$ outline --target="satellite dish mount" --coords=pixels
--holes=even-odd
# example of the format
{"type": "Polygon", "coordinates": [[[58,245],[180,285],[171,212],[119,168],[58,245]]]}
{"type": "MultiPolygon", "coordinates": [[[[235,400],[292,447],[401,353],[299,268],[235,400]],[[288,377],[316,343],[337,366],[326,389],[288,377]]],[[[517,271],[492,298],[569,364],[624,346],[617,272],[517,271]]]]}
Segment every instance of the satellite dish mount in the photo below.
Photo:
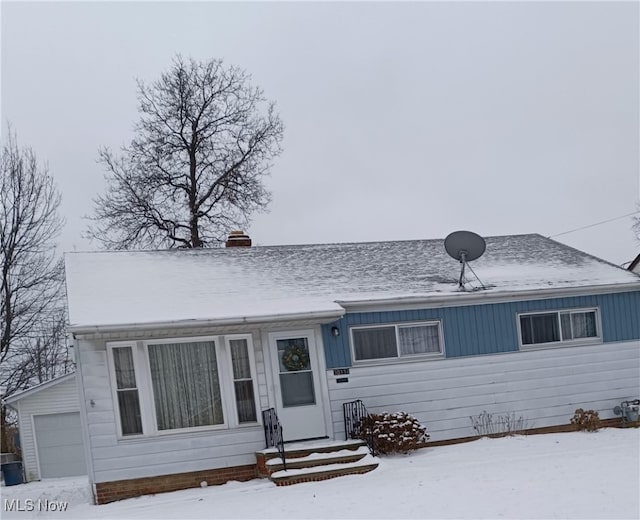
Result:
{"type": "Polygon", "coordinates": [[[487,289],[468,263],[469,262],[477,259],[483,255],[486,249],[486,244],[484,239],[475,233],[468,231],[455,231],[447,236],[444,242],[445,249],[450,256],[460,262],[462,266],[458,284],[459,290],[466,290],[465,283],[465,270],[467,266],[480,284],[479,289],[487,289]]]}

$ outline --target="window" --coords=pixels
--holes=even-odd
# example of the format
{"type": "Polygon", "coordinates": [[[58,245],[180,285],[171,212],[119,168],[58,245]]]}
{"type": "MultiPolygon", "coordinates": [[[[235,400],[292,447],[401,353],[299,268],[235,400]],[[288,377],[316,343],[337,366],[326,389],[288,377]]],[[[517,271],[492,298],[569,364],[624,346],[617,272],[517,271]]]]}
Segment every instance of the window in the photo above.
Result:
{"type": "Polygon", "coordinates": [[[158,430],[189,428],[224,424],[224,420],[215,344],[212,340],[203,342],[148,344],[149,361],[157,426],[158,430]]]}
{"type": "Polygon", "coordinates": [[[440,327],[438,322],[430,322],[428,323],[417,323],[364,327],[355,327],[351,329],[351,336],[355,361],[363,361],[402,358],[414,356],[428,356],[443,355],[440,333],[440,327]]]}
{"type": "Polygon", "coordinates": [[[228,341],[231,354],[232,370],[234,382],[234,390],[239,424],[257,421],[255,398],[248,344],[247,339],[232,339],[228,341]]]}
{"type": "Polygon", "coordinates": [[[142,434],[142,426],[139,396],[136,381],[132,349],[130,346],[112,348],[112,353],[116,384],[116,392],[118,404],[120,424],[123,436],[142,434]]]}
{"type": "Polygon", "coordinates": [[[136,434],[154,435],[196,429],[225,428],[256,424],[258,420],[256,404],[255,365],[251,335],[232,335],[228,336],[158,340],[108,344],[108,348],[114,397],[118,407],[120,433],[123,437],[136,434]]]}
{"type": "Polygon", "coordinates": [[[521,344],[524,346],[570,342],[587,339],[599,339],[596,309],[579,309],[577,310],[557,311],[526,314],[520,314],[519,319],[521,344]]]}
{"type": "Polygon", "coordinates": [[[308,337],[298,337],[276,339],[279,370],[279,378],[283,408],[316,404],[316,399],[309,350],[308,337]]]}

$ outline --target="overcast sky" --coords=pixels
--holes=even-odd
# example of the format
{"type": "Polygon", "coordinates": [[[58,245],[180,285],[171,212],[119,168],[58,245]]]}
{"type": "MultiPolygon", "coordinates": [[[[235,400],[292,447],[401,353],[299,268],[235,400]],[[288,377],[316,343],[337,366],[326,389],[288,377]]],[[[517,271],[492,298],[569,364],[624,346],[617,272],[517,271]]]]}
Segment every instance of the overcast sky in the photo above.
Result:
{"type": "MultiPolygon", "coordinates": [[[[217,57],[247,70],[269,99],[275,101],[286,127],[282,154],[275,162],[268,185],[274,196],[269,212],[255,215],[249,231],[255,243],[262,245],[431,238],[442,238],[456,229],[469,229],[485,236],[536,232],[548,236],[640,210],[639,3],[431,3],[27,3],[1,2],[2,56],[1,101],[3,133],[9,120],[21,144],[33,147],[40,158],[47,161],[63,195],[62,211],[67,222],[60,246],[65,250],[98,248],[80,236],[87,226],[82,217],[92,212],[92,198],[104,190],[103,170],[96,160],[99,146],[119,147],[129,141],[138,117],[135,78],[153,82],[177,53],[203,60],[217,57]]],[[[629,217],[556,238],[563,242],[618,264],[632,260],[640,251],[629,217]]]]}

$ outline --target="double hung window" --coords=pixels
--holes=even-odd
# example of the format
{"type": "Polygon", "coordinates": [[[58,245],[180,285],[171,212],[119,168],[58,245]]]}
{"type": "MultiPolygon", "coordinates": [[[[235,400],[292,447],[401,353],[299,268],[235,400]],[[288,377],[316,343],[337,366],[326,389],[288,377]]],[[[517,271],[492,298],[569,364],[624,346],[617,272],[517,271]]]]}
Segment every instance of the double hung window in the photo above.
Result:
{"type": "Polygon", "coordinates": [[[414,356],[439,356],[443,354],[442,342],[439,322],[424,322],[422,323],[396,324],[375,326],[355,327],[351,328],[351,337],[355,361],[387,360],[401,358],[408,358],[414,356]]]}
{"type": "Polygon", "coordinates": [[[256,422],[257,420],[254,387],[251,358],[249,352],[248,343],[246,339],[229,339],[228,344],[232,365],[233,384],[235,397],[235,401],[239,424],[256,422]]]}
{"type": "Polygon", "coordinates": [[[592,341],[598,340],[600,336],[596,309],[578,309],[562,311],[550,311],[534,313],[519,314],[520,339],[523,347],[529,346],[568,343],[587,340],[592,341]]]}
{"type": "Polygon", "coordinates": [[[119,413],[119,420],[123,436],[137,435],[142,433],[141,411],[140,406],[139,394],[137,386],[134,363],[133,350],[131,346],[113,347],[112,355],[116,386],[115,391],[117,398],[119,413]]]}

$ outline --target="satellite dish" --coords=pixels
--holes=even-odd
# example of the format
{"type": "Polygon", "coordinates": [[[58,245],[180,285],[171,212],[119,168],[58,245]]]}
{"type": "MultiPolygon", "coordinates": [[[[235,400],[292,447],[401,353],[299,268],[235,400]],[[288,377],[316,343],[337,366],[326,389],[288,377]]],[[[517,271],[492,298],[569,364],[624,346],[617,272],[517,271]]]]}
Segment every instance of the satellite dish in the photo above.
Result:
{"type": "Polygon", "coordinates": [[[477,234],[469,231],[455,231],[448,235],[445,239],[444,243],[447,253],[452,257],[462,262],[467,262],[475,260],[483,255],[486,249],[486,244],[484,239],[477,234]]]}
{"type": "MultiPolygon", "coordinates": [[[[482,237],[475,233],[468,231],[456,231],[451,233],[445,238],[444,245],[447,252],[451,257],[459,261],[462,265],[459,283],[459,288],[464,290],[464,278],[465,268],[468,262],[478,259],[483,255],[486,249],[486,242],[482,237]]],[[[484,289],[485,287],[474,272],[474,274],[484,289]]]]}

